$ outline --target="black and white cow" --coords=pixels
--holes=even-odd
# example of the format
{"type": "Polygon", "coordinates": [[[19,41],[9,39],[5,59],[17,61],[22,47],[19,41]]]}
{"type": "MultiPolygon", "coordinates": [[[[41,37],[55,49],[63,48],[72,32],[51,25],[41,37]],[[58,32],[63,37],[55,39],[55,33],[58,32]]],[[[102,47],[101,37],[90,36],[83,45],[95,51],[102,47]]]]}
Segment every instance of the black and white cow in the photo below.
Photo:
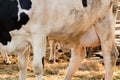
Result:
{"type": "MultiPolygon", "coordinates": [[[[44,58],[46,50],[46,39],[47,35],[50,39],[55,39],[64,42],[68,45],[71,50],[71,60],[66,74],[64,80],[71,80],[72,76],[79,67],[82,61],[85,57],[85,47],[88,46],[92,46],[95,40],[101,43],[104,58],[105,68],[105,80],[112,80],[113,71],[113,67],[115,63],[118,54],[117,51],[116,47],[114,43],[114,31],[115,17],[113,5],[116,0],[32,0],[32,5],[30,10],[26,9],[30,11],[29,13],[29,17],[24,13],[23,12],[20,16],[19,14],[20,18],[11,18],[14,22],[14,19],[19,20],[14,23],[18,23],[12,27],[8,31],[15,29],[18,29],[22,26],[15,26],[19,24],[21,25],[21,21],[24,25],[27,21],[29,22],[20,29],[20,30],[16,31],[12,38],[11,42],[6,46],[5,45],[4,49],[11,51],[20,51],[24,48],[30,44],[32,45],[33,51],[33,70],[36,76],[36,80],[41,80],[44,66],[44,58]],[[92,35],[92,30],[94,31],[92,35]],[[25,45],[21,45],[21,43],[23,44],[25,45]]],[[[28,54],[19,54],[19,52],[18,52],[20,65],[20,75],[19,79],[21,80],[25,80],[26,78],[25,73],[26,75],[27,58],[28,54]]],[[[17,5],[21,3],[21,5],[25,3],[25,7],[28,3],[29,5],[31,4],[28,0],[24,0],[23,3],[18,1],[14,0],[12,0],[8,3],[10,1],[7,1],[3,4],[12,4],[12,1],[14,2],[14,7],[19,6],[17,5]]],[[[6,42],[2,42],[2,40],[0,41],[5,44],[6,44],[7,40],[10,41],[10,36],[7,32],[7,39],[4,38],[6,42]]],[[[10,27],[8,26],[4,26],[3,29],[8,28],[10,27]]],[[[19,12],[18,8],[12,8],[12,10],[15,9],[14,10],[18,9],[19,12]]],[[[1,36],[0,39],[2,39],[3,36],[1,36]]],[[[16,11],[16,13],[20,13],[18,12],[16,11]]],[[[5,33],[1,31],[0,31],[0,32],[5,33]]]]}
{"type": "Polygon", "coordinates": [[[21,1],[17,0],[0,0],[0,42],[5,45],[6,43],[7,45],[7,42],[11,40],[11,35],[10,37],[9,31],[16,29],[19,29],[23,26],[21,25],[25,25],[28,21],[29,19],[28,15],[22,10],[29,10],[31,8],[31,4],[32,4],[30,0],[19,0],[21,1]],[[21,5],[21,9],[19,8],[21,5]]]}

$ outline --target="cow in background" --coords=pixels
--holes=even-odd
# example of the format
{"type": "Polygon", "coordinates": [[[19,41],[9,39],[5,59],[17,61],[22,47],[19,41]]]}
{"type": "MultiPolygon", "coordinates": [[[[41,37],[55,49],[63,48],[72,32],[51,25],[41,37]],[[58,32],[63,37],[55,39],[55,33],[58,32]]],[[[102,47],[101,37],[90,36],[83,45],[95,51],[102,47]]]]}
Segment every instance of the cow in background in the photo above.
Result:
{"type": "MultiPolygon", "coordinates": [[[[95,40],[101,43],[104,58],[105,68],[105,80],[112,80],[113,71],[113,67],[116,61],[118,53],[116,47],[114,43],[114,31],[113,27],[115,23],[115,16],[113,8],[113,5],[115,0],[78,0],[75,1],[71,0],[65,0],[67,1],[61,0],[54,0],[56,1],[51,0],[47,1],[48,0],[36,0],[32,1],[32,7],[29,15],[30,19],[28,23],[23,27],[19,30],[16,32],[20,35],[16,37],[17,39],[16,41],[13,37],[11,41],[8,45],[3,48],[4,49],[11,51],[15,51],[18,49],[22,50],[22,49],[30,44],[32,45],[33,51],[33,70],[36,75],[36,80],[41,80],[44,66],[44,59],[46,47],[46,37],[48,36],[52,39],[58,40],[62,42],[65,42],[67,46],[71,49],[71,58],[69,66],[66,74],[64,80],[71,80],[72,76],[79,67],[81,63],[85,57],[86,52],[85,51],[85,47],[88,46],[92,46],[95,40]],[[94,30],[94,34],[92,36],[91,34],[91,30],[94,30]],[[22,45],[24,41],[24,45],[23,45],[17,46],[22,43],[22,45]],[[24,32],[20,33],[22,29],[23,31],[24,32]],[[23,40],[21,36],[25,37],[23,38],[23,40]],[[22,40],[20,41],[18,43],[18,40],[22,40]]],[[[26,79],[25,75],[26,71],[26,65],[22,65],[27,63],[26,60],[28,58],[24,57],[28,54],[21,55],[19,52],[18,54],[20,65],[20,75],[19,79],[21,80],[25,80],[26,79]]]]}
{"type": "Polygon", "coordinates": [[[55,40],[49,40],[48,42],[50,50],[49,63],[54,63],[55,61],[56,50],[57,44],[55,40]]]}
{"type": "Polygon", "coordinates": [[[61,42],[54,40],[48,40],[49,50],[49,55],[50,53],[49,58],[49,63],[53,63],[56,62],[56,57],[57,53],[68,53],[70,56],[69,52],[70,54],[70,49],[66,48],[65,44],[61,42]]]}

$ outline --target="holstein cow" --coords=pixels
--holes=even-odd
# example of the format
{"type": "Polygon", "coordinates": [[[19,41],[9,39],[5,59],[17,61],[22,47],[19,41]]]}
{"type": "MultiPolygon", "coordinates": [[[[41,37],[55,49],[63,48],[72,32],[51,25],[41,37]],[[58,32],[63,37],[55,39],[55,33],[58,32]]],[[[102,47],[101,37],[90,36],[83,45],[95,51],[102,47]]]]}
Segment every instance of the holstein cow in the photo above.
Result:
{"type": "MultiPolygon", "coordinates": [[[[71,58],[69,66],[66,74],[64,80],[70,80],[75,72],[79,67],[82,61],[85,57],[85,47],[87,46],[91,46],[95,39],[101,44],[104,58],[105,68],[105,80],[112,80],[113,68],[114,65],[116,61],[118,53],[116,47],[114,43],[114,29],[115,20],[113,6],[115,0],[32,0],[32,4],[29,15],[29,19],[28,23],[19,30],[16,32],[20,34],[17,38],[16,36],[17,40],[12,39],[11,43],[9,42],[8,46],[4,47],[5,48],[9,47],[8,48],[9,50],[21,49],[21,51],[23,47],[27,46],[31,43],[33,50],[33,70],[36,76],[36,80],[41,80],[44,66],[44,58],[46,50],[46,39],[47,35],[50,39],[60,40],[58,41],[64,42],[68,45],[71,50],[71,58]],[[91,34],[91,30],[94,30],[94,34],[90,35],[89,34],[91,34]],[[90,32],[87,36],[85,32],[90,32]],[[17,43],[18,40],[22,40],[18,42],[17,43]],[[22,31],[21,33],[19,32],[22,31]]],[[[22,65],[27,63],[26,58],[26,54],[19,54],[20,70],[20,80],[25,80],[26,65],[22,65]]],[[[29,1],[27,0],[20,0],[24,2],[29,1]]],[[[12,1],[17,1],[15,0],[14,0],[12,1]]],[[[22,3],[20,4],[25,4],[23,3],[22,3]]]]}
{"type": "MultiPolygon", "coordinates": [[[[22,25],[26,24],[29,19],[28,15],[24,12],[17,12],[19,11],[18,6],[18,1],[16,0],[0,0],[0,12],[1,10],[0,15],[0,42],[5,45],[6,44],[8,43],[6,42],[11,40],[11,35],[10,37],[9,31],[16,29],[20,29],[22,26],[22,25]]],[[[31,1],[27,0],[24,2],[24,0],[20,0],[20,4],[22,8],[27,10],[31,8],[31,1]]],[[[1,50],[1,54],[6,63],[9,63],[7,64],[11,63],[8,57],[6,52],[1,50]]]]}
{"type": "MultiPolygon", "coordinates": [[[[1,0],[0,3],[0,12],[1,10],[0,15],[0,27],[1,25],[0,30],[0,42],[5,45],[6,44],[8,43],[6,42],[11,40],[11,35],[10,37],[9,31],[16,29],[20,29],[22,26],[22,25],[26,24],[29,19],[28,15],[24,12],[20,12],[18,8],[19,4],[18,6],[18,1],[16,0],[1,0]]],[[[22,8],[27,10],[31,8],[31,2],[29,0],[23,1],[25,0],[20,0],[20,2],[19,2],[22,8]]]]}

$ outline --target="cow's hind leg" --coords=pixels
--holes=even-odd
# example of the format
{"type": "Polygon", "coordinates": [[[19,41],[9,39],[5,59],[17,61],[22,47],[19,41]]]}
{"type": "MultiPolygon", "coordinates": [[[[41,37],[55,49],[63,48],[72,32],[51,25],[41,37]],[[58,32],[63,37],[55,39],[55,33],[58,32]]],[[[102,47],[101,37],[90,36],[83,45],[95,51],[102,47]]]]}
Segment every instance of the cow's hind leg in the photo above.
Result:
{"type": "Polygon", "coordinates": [[[18,60],[20,72],[19,73],[19,80],[26,80],[26,77],[27,67],[29,55],[28,46],[23,53],[18,53],[18,60]]]}
{"type": "Polygon", "coordinates": [[[105,80],[112,80],[113,70],[114,65],[115,66],[118,55],[118,52],[115,45],[114,44],[114,43],[109,40],[108,41],[104,41],[103,43],[103,41],[101,42],[103,54],[104,61],[105,67],[105,80]]]}
{"type": "Polygon", "coordinates": [[[118,53],[118,52],[115,45],[113,44],[115,44],[114,39],[114,34],[113,30],[114,32],[113,26],[114,22],[113,24],[114,20],[112,20],[112,15],[110,14],[112,13],[108,14],[109,15],[105,17],[104,20],[101,21],[96,24],[96,31],[98,35],[100,40],[103,53],[105,68],[105,80],[112,80],[113,71],[113,67],[116,61],[116,60],[118,53]]]}
{"type": "Polygon", "coordinates": [[[67,70],[66,76],[65,76],[64,80],[71,80],[72,76],[75,72],[80,66],[81,63],[84,59],[86,55],[85,51],[86,53],[86,51],[84,47],[77,45],[78,46],[74,46],[71,50],[71,58],[69,66],[67,70]]]}

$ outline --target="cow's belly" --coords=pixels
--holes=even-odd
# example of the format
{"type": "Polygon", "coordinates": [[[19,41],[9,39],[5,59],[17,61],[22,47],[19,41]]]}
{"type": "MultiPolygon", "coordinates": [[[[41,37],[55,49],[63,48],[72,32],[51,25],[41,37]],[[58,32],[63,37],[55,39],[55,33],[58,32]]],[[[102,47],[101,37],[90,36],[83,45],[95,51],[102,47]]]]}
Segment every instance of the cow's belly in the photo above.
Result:
{"type": "Polygon", "coordinates": [[[61,33],[55,32],[49,35],[49,39],[53,39],[65,42],[70,43],[68,42],[72,43],[70,42],[75,43],[76,43],[76,42],[83,46],[92,47],[90,46],[95,47],[100,44],[100,41],[96,31],[94,27],[95,26],[92,26],[88,27],[89,28],[85,31],[83,31],[81,30],[78,35],[77,32],[76,34],[77,30],[72,33],[69,34],[66,32],[67,33],[63,32],[65,33],[59,32],[61,33]]]}
{"type": "MultiPolygon", "coordinates": [[[[48,36],[52,37],[54,39],[66,41],[66,40],[69,41],[74,41],[79,40],[79,39],[87,30],[94,21],[94,20],[92,22],[91,23],[90,18],[88,15],[86,19],[86,15],[80,14],[83,16],[78,18],[74,16],[68,16],[64,15],[65,18],[63,19],[64,18],[59,18],[58,20],[54,22],[55,21],[51,22],[50,27],[51,27],[50,32],[48,36]]],[[[95,19],[93,18],[91,18],[93,19],[95,19]]]]}
{"type": "Polygon", "coordinates": [[[49,35],[48,35],[50,39],[53,39],[61,41],[70,42],[74,42],[79,41],[80,38],[84,36],[83,35],[88,36],[90,35],[87,35],[88,33],[89,31],[90,33],[90,30],[88,31],[89,27],[88,25],[90,24],[86,25],[83,25],[75,24],[70,26],[66,26],[60,27],[60,28],[56,30],[52,30],[49,35]],[[86,31],[87,32],[87,34],[85,35],[86,31]]]}

